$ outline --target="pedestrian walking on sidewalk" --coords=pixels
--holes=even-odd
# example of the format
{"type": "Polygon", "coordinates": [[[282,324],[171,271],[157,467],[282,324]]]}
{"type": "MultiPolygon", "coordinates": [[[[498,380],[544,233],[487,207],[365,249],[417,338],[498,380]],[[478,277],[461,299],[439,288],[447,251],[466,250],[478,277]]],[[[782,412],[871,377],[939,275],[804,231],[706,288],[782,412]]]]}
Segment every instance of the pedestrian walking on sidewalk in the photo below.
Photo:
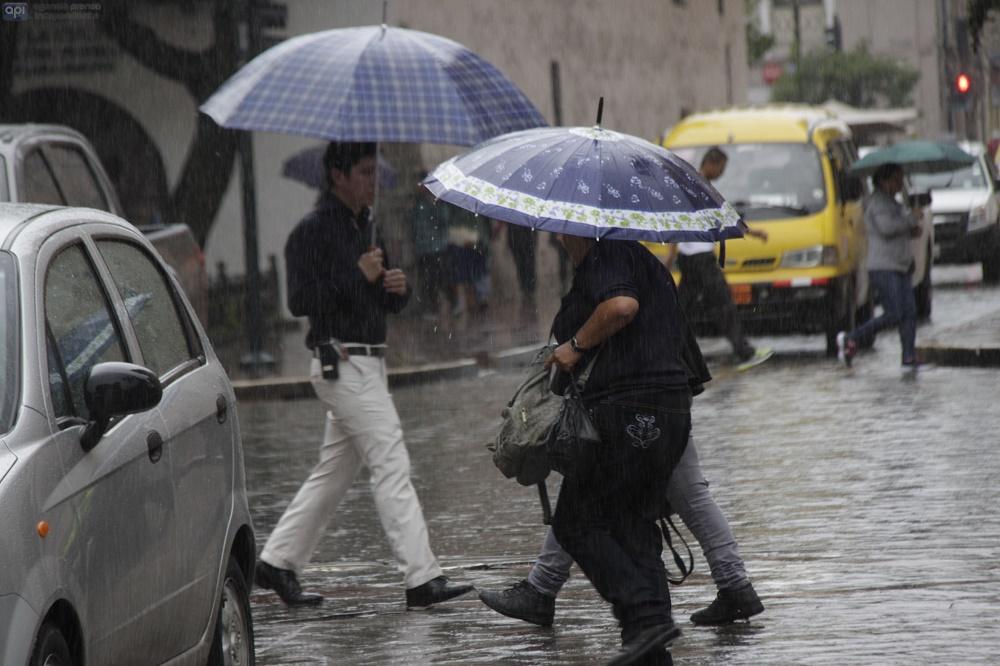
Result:
{"type": "Polygon", "coordinates": [[[914,260],[910,240],[921,233],[919,223],[922,217],[922,210],[916,207],[909,215],[894,197],[903,189],[904,172],[899,164],[887,164],[877,168],[872,177],[875,190],[866,203],[864,217],[867,236],[867,255],[866,262],[870,283],[877,293],[884,312],[879,316],[871,319],[853,331],[842,331],[837,335],[838,357],[843,364],[850,366],[859,346],[871,344],[878,332],[887,328],[898,326],[902,352],[902,365],[906,368],[914,368],[918,365],[915,351],[916,307],[911,281],[914,260]]]}
{"type": "Polygon", "coordinates": [[[323,596],[302,591],[298,578],[362,465],[369,467],[377,512],[405,582],[407,608],[425,607],[471,591],[473,586],[448,583],[430,547],[427,527],[410,476],[410,464],[399,418],[387,387],[385,361],[386,315],[399,312],[411,296],[405,273],[390,267],[380,237],[374,242],[368,213],[375,194],[375,143],[331,143],[324,156],[324,166],[330,184],[316,208],[294,228],[285,246],[289,308],[295,316],[309,316],[308,346],[313,352],[311,378],[316,394],[328,409],[319,460],[270,535],[257,563],[256,580],[260,587],[273,589],[288,606],[320,604],[323,596]]]}
{"type": "Polygon", "coordinates": [[[581,370],[594,361],[581,396],[601,437],[601,445],[592,451],[593,463],[563,480],[552,524],[555,538],[585,573],[601,596],[610,603],[621,628],[622,652],[617,662],[673,663],[665,647],[681,634],[672,617],[658,522],[669,476],[683,453],[691,429],[691,393],[684,357],[686,324],[671,276],[654,256],[637,241],[600,241],[579,236],[559,235],[576,269],[572,284],[553,323],[552,332],[559,344],[546,362],[566,374],[581,370]]]}
{"type": "Polygon", "coordinates": [[[447,204],[436,202],[421,182],[428,174],[424,170],[418,177],[414,203],[408,213],[408,221],[413,234],[414,252],[416,256],[419,285],[418,300],[423,318],[434,321],[438,319],[440,311],[440,295],[444,293],[454,308],[451,280],[451,270],[448,262],[446,250],[448,246],[448,214],[451,207],[447,204]]]}
{"type": "MultiPolygon", "coordinates": [[[[689,317],[703,311],[714,323],[718,331],[728,339],[737,358],[739,369],[744,370],[765,361],[773,355],[773,350],[766,348],[755,348],[744,335],[740,316],[731,298],[729,287],[714,252],[715,244],[710,242],[685,242],[671,245],[666,262],[667,267],[671,268],[675,260],[681,273],[679,293],[682,308],[689,317]]],[[[722,176],[729,160],[720,148],[713,146],[704,155],[699,168],[700,174],[710,182],[722,176]]],[[[767,232],[745,227],[745,235],[767,242],[767,232]]]]}
{"type": "Polygon", "coordinates": [[[518,282],[521,295],[521,309],[523,314],[533,317],[536,312],[536,241],[537,233],[531,228],[519,225],[506,224],[507,239],[508,247],[514,259],[518,282]]]}
{"type": "MultiPolygon", "coordinates": [[[[709,606],[691,615],[692,623],[702,625],[723,625],[759,614],[764,608],[750,581],[728,522],[712,496],[701,470],[693,440],[689,439],[683,454],[670,477],[666,491],[669,504],[699,542],[718,590],[716,598],[709,606]]],[[[504,615],[543,626],[551,625],[554,619],[556,597],[568,579],[573,560],[559,544],[552,529],[548,530],[539,556],[525,579],[502,591],[480,591],[480,598],[487,606],[504,615]]]]}

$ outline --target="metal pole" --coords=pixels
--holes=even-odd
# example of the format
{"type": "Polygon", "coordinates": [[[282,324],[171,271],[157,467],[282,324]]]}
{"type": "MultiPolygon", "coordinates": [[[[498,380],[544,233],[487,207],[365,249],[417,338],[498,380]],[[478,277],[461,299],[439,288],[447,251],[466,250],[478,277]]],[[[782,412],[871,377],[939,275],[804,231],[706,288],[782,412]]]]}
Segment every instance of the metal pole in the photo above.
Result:
{"type": "MultiPolygon", "coordinates": [[[[238,150],[241,175],[245,261],[245,291],[244,295],[245,315],[244,322],[247,350],[240,358],[240,366],[252,375],[257,375],[262,368],[273,364],[273,358],[262,350],[262,319],[261,315],[257,212],[252,137],[248,132],[240,132],[238,150]]],[[[257,19],[253,0],[246,2],[247,36],[246,62],[250,60],[260,52],[260,27],[257,19]]]]}
{"type": "Polygon", "coordinates": [[[804,102],[801,69],[801,38],[800,9],[799,0],[793,0],[792,6],[793,10],[794,40],[793,49],[794,47],[794,59],[796,71],[796,77],[797,99],[799,103],[804,102]]]}

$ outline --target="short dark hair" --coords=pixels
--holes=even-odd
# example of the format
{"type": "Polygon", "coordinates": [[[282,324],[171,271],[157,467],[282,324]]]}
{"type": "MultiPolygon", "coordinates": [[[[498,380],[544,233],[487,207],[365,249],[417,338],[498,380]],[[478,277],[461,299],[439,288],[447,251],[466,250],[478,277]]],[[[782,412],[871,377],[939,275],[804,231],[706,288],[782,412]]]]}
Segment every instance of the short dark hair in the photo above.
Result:
{"type": "Polygon", "coordinates": [[[902,172],[902,166],[897,163],[888,163],[880,166],[875,170],[872,176],[872,180],[875,187],[879,187],[881,183],[897,174],[902,172]]]}
{"type": "Polygon", "coordinates": [[[706,152],[701,161],[702,166],[708,163],[723,163],[728,162],[728,156],[717,146],[711,146],[706,152]]]}
{"type": "Polygon", "coordinates": [[[331,169],[335,168],[345,174],[349,174],[352,167],[359,163],[363,158],[376,156],[376,144],[371,142],[331,142],[326,149],[323,156],[323,164],[325,176],[328,186],[332,185],[329,174],[331,169]]]}

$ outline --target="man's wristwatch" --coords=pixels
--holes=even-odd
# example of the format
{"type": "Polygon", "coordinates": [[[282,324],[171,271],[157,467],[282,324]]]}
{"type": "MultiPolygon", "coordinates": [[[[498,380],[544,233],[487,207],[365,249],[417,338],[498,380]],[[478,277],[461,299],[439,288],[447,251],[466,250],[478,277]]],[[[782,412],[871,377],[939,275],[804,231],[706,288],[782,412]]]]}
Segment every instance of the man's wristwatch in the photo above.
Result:
{"type": "Polygon", "coordinates": [[[573,336],[570,341],[570,345],[572,350],[576,353],[581,354],[588,350],[579,346],[577,340],[576,336],[573,336]]]}

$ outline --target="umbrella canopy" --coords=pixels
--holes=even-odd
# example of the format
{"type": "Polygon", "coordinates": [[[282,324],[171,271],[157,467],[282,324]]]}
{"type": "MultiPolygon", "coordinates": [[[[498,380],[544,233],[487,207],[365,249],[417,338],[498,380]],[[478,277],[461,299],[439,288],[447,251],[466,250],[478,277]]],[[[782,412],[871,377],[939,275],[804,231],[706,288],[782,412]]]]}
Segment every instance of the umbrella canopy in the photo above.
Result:
{"type": "Polygon", "coordinates": [[[298,36],[272,47],[244,66],[200,107],[222,127],[296,134],[337,141],[414,142],[472,145],[506,132],[548,124],[527,97],[494,66],[454,41],[436,35],[383,25],[338,29],[298,36]]]}
{"type": "Polygon", "coordinates": [[[596,127],[534,129],[508,134],[481,144],[468,153],[444,162],[423,182],[434,195],[450,203],[496,219],[541,230],[595,238],[673,242],[689,240],[713,241],[742,236],[739,215],[693,167],[666,149],[636,137],[596,127]]]}
{"type": "MultiPolygon", "coordinates": [[[[323,156],[327,146],[324,144],[304,149],[296,153],[282,164],[282,176],[298,182],[315,189],[327,189],[327,180],[323,165],[323,156]]],[[[377,175],[379,186],[386,188],[394,188],[398,180],[398,173],[380,153],[377,157],[377,175]]]]}
{"type": "Polygon", "coordinates": [[[899,164],[906,173],[919,172],[930,173],[950,171],[970,165],[975,161],[974,157],[952,144],[919,140],[898,143],[886,148],[870,153],[852,165],[849,171],[855,175],[870,175],[881,166],[888,164],[899,164]]]}

